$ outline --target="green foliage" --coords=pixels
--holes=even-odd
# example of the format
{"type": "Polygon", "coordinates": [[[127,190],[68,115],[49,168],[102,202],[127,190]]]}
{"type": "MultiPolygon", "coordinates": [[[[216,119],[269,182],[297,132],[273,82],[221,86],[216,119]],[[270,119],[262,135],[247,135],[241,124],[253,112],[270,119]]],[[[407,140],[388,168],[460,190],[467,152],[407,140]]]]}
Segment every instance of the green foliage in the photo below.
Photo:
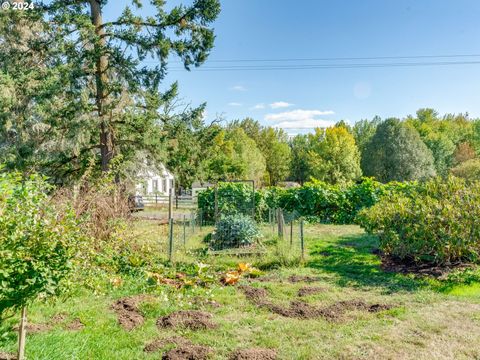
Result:
{"type": "MultiPolygon", "coordinates": [[[[223,215],[234,215],[239,214],[252,215],[254,210],[254,206],[258,205],[258,199],[253,199],[253,189],[251,183],[219,182],[217,189],[218,212],[223,215]]],[[[204,221],[212,223],[215,219],[215,188],[210,188],[198,193],[198,208],[202,210],[202,214],[204,221]]]]}
{"type": "Polygon", "coordinates": [[[404,123],[397,119],[392,118],[385,121],[378,126],[375,134],[366,146],[362,158],[361,165],[365,176],[374,176],[377,180],[385,183],[391,181],[407,181],[427,179],[435,175],[434,160],[431,152],[423,142],[418,132],[412,127],[404,123]]]}
{"type": "Polygon", "coordinates": [[[292,160],[291,161],[290,178],[293,180],[298,182],[302,185],[308,180],[310,176],[309,153],[309,145],[308,136],[300,134],[294,137],[290,143],[292,160]]]}
{"type": "Polygon", "coordinates": [[[6,89],[0,96],[0,114],[0,161],[5,161],[9,167],[23,171],[36,170],[51,177],[56,183],[66,183],[80,179],[88,169],[94,168],[93,175],[110,169],[111,162],[119,156],[128,165],[141,151],[153,160],[164,160],[164,134],[162,125],[169,120],[169,115],[158,114],[162,110],[168,113],[177,94],[177,84],[173,85],[164,92],[160,88],[165,77],[169,57],[174,53],[188,70],[204,63],[213,47],[215,37],[211,24],[220,13],[220,3],[216,0],[199,0],[186,5],[167,6],[164,1],[152,1],[148,14],[134,5],[127,4],[120,15],[107,22],[102,22],[102,9],[113,1],[87,1],[69,2],[54,0],[28,11],[5,10],[0,12],[0,85],[6,89]],[[145,59],[153,60],[147,65],[145,59]],[[17,67],[20,62],[25,68],[17,67]]]}
{"type": "Polygon", "coordinates": [[[33,175],[27,178],[22,178],[19,174],[9,174],[0,174],[0,316],[9,310],[15,311],[39,298],[45,298],[59,294],[66,289],[67,282],[65,280],[72,270],[72,262],[79,239],[79,230],[73,212],[67,209],[58,209],[51,203],[47,193],[51,189],[41,177],[33,175]]]}
{"type": "Polygon", "coordinates": [[[422,262],[440,264],[448,264],[465,261],[470,262],[480,262],[480,224],[477,220],[480,216],[480,182],[468,184],[462,179],[451,177],[444,181],[438,178],[428,182],[408,194],[393,192],[387,194],[374,206],[361,212],[359,216],[359,221],[366,230],[379,236],[381,249],[387,254],[405,261],[422,262]]]}
{"type": "Polygon", "coordinates": [[[209,244],[212,249],[217,250],[232,248],[236,248],[253,245],[255,242],[261,235],[256,222],[249,216],[238,214],[236,215],[228,215],[218,221],[211,237],[211,240],[209,244]]]}
{"type": "MultiPolygon", "coordinates": [[[[309,182],[300,187],[287,189],[276,187],[271,187],[255,191],[255,216],[258,221],[268,221],[269,209],[281,208],[288,212],[295,213],[314,222],[342,224],[354,223],[357,213],[362,209],[376,204],[383,195],[391,193],[401,193],[410,194],[418,185],[414,183],[400,183],[394,182],[386,184],[382,184],[370,178],[364,178],[359,182],[346,186],[332,185],[318,181],[309,182]]],[[[218,190],[218,205],[220,213],[233,214],[241,213],[250,215],[252,210],[252,189],[247,184],[239,183],[220,183],[218,190]]],[[[199,193],[198,206],[203,212],[206,221],[213,221],[215,201],[215,189],[209,189],[199,193]]]]}
{"type": "Polygon", "coordinates": [[[315,134],[309,136],[310,145],[309,160],[312,176],[320,180],[333,184],[344,184],[357,179],[361,176],[360,161],[360,153],[355,143],[355,139],[345,126],[337,126],[339,127],[327,128],[326,130],[316,129],[315,134]]]}
{"type": "Polygon", "coordinates": [[[463,178],[470,181],[480,180],[480,159],[472,159],[462,163],[451,169],[451,173],[456,176],[463,178]]]}

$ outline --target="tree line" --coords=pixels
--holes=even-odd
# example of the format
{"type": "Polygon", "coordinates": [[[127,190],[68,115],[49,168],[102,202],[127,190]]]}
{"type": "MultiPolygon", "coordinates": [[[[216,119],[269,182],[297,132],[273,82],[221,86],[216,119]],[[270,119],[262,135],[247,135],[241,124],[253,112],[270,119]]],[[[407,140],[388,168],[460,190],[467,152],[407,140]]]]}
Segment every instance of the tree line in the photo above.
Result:
{"type": "MultiPolygon", "coordinates": [[[[403,119],[391,118],[383,120],[377,116],[370,120],[361,120],[352,125],[340,121],[332,127],[315,129],[313,133],[289,137],[285,131],[262,125],[253,119],[236,120],[224,125],[214,124],[207,127],[210,137],[199,152],[196,170],[191,167],[180,177],[182,184],[190,185],[193,180],[213,181],[239,179],[252,179],[263,185],[275,185],[284,181],[294,181],[301,184],[313,178],[327,183],[343,185],[358,180],[363,176],[373,177],[382,182],[424,180],[436,176],[445,176],[452,174],[471,179],[480,178],[480,120],[469,118],[468,114],[448,115],[440,116],[434,109],[419,109],[416,114],[403,119]]],[[[193,144],[201,144],[205,139],[203,131],[190,131],[188,141],[175,143],[175,148],[194,151],[193,144]]],[[[185,166],[185,159],[171,151],[166,162],[177,175],[181,173],[178,165],[185,166]]]]}

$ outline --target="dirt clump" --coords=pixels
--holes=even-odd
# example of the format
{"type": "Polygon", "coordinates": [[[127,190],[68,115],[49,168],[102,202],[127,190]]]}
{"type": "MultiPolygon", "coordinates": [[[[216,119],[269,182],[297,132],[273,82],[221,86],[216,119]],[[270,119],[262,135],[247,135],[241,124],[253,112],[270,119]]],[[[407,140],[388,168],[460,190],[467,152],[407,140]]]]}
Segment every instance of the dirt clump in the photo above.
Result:
{"type": "Polygon", "coordinates": [[[275,350],[269,349],[254,348],[250,349],[241,349],[234,351],[228,360],[273,360],[277,359],[277,354],[275,350]]]}
{"type": "Polygon", "coordinates": [[[157,351],[163,348],[168,345],[172,344],[178,346],[190,345],[192,344],[188,339],[178,336],[174,336],[174,337],[163,339],[158,339],[151,342],[144,346],[144,352],[148,352],[148,353],[157,351]]]}
{"type": "Polygon", "coordinates": [[[288,308],[277,305],[271,304],[265,306],[272,312],[282,316],[290,318],[307,319],[314,319],[322,316],[321,310],[314,307],[302,301],[292,301],[288,308]]]}
{"type": "Polygon", "coordinates": [[[65,329],[71,331],[77,331],[82,330],[85,326],[85,325],[79,318],[75,318],[69,323],[65,325],[65,329]]]}
{"type": "Polygon", "coordinates": [[[0,352],[0,360],[16,360],[17,358],[17,356],[15,354],[3,352],[0,352]]]}
{"type": "Polygon", "coordinates": [[[329,306],[323,309],[321,309],[321,313],[324,318],[331,321],[335,321],[342,318],[346,312],[351,311],[358,310],[373,313],[379,312],[385,310],[391,309],[393,307],[391,305],[381,304],[368,304],[360,300],[351,300],[347,301],[340,301],[329,306]]]}
{"type": "Polygon", "coordinates": [[[220,308],[221,306],[221,304],[214,300],[206,299],[200,297],[196,297],[193,299],[193,303],[198,306],[209,306],[213,308],[220,308]]]}
{"type": "Polygon", "coordinates": [[[327,291],[324,288],[320,287],[303,287],[298,290],[298,295],[299,297],[303,297],[320,293],[327,291]]]}
{"type": "Polygon", "coordinates": [[[193,330],[210,329],[214,329],[217,325],[211,321],[212,315],[205,312],[193,310],[184,310],[180,311],[174,312],[169,315],[159,318],[156,323],[159,328],[163,328],[170,327],[174,328],[179,327],[185,327],[193,330]]]}
{"type": "Polygon", "coordinates": [[[360,300],[340,301],[324,308],[315,307],[303,301],[298,300],[292,301],[288,307],[283,306],[272,303],[268,298],[268,294],[266,290],[262,288],[256,288],[248,286],[241,286],[240,288],[244,293],[248,300],[260,307],[265,308],[276,314],[289,318],[306,319],[313,319],[322,317],[329,321],[335,321],[341,319],[346,312],[357,310],[374,313],[392,308],[392,306],[383,304],[368,304],[360,300]]]}
{"type": "Polygon", "coordinates": [[[248,300],[260,307],[266,308],[272,312],[285,317],[297,318],[301,318],[303,319],[319,317],[320,315],[319,310],[304,302],[300,301],[293,301],[288,308],[278,305],[272,303],[268,298],[268,294],[266,290],[262,288],[256,288],[248,286],[241,286],[240,288],[244,293],[248,300]]]}
{"type": "Polygon", "coordinates": [[[309,276],[291,275],[288,279],[289,282],[292,283],[306,282],[309,283],[316,282],[320,280],[320,278],[316,277],[309,276]]]}
{"type": "Polygon", "coordinates": [[[112,308],[115,312],[117,314],[118,322],[125,330],[130,331],[144,323],[144,317],[140,312],[139,307],[140,303],[150,297],[143,295],[138,295],[120,299],[115,302],[112,306],[112,308]]]}
{"type": "Polygon", "coordinates": [[[202,345],[184,344],[168,351],[162,356],[162,360],[206,360],[211,352],[211,348],[202,345]]]}
{"type": "MultiPolygon", "coordinates": [[[[29,334],[35,334],[49,331],[53,328],[50,324],[46,323],[36,323],[38,324],[32,323],[28,323],[27,321],[26,329],[26,333],[29,334]]],[[[19,325],[17,325],[13,327],[14,332],[19,330],[19,325]]]]}
{"type": "Polygon", "coordinates": [[[462,263],[445,265],[425,264],[420,264],[410,261],[402,260],[386,255],[381,254],[381,269],[386,272],[392,272],[406,274],[411,274],[423,276],[429,276],[437,278],[442,278],[449,274],[452,270],[464,270],[472,267],[472,265],[462,263]]]}

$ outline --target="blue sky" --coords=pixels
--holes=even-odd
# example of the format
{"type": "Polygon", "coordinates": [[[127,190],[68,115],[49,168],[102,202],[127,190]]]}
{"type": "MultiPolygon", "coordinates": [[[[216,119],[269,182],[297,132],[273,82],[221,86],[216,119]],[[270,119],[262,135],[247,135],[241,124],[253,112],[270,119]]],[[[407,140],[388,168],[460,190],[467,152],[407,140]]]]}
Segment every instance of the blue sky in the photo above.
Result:
{"type": "MultiPolygon", "coordinates": [[[[234,0],[222,0],[222,13],[214,25],[217,36],[215,46],[204,68],[234,65],[286,65],[395,62],[480,61],[480,57],[435,59],[407,59],[347,61],[336,60],[309,62],[222,63],[217,60],[262,59],[285,59],[435,55],[480,54],[480,0],[234,0]]],[[[327,125],[342,119],[352,122],[377,115],[384,117],[396,116],[401,117],[411,114],[421,107],[433,107],[441,113],[467,112],[476,117],[480,117],[480,64],[447,66],[397,67],[339,69],[315,69],[262,71],[202,71],[202,68],[190,72],[173,70],[179,66],[172,58],[171,70],[164,85],[178,80],[182,99],[195,105],[207,101],[207,119],[211,120],[220,114],[227,120],[251,117],[265,124],[283,127],[290,133],[310,131],[310,126],[327,125]]],[[[122,1],[114,1],[105,10],[106,19],[120,9],[122,1]]]]}

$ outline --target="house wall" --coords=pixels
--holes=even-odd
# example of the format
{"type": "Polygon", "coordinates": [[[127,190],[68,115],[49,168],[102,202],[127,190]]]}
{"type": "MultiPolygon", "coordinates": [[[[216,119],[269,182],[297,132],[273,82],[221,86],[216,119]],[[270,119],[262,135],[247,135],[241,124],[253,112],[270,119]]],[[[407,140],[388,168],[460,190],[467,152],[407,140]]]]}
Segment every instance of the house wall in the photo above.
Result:
{"type": "Polygon", "coordinates": [[[140,177],[143,179],[140,183],[136,185],[137,193],[139,195],[168,195],[170,190],[170,189],[174,187],[174,177],[168,170],[164,169],[160,174],[150,171],[140,177]]]}

